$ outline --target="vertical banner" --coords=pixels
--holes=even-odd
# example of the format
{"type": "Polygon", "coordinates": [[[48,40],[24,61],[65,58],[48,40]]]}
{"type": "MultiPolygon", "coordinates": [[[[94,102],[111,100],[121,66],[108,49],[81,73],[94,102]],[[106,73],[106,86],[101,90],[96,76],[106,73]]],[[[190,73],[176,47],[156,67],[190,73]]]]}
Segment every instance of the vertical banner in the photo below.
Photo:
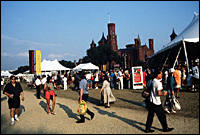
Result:
{"type": "Polygon", "coordinates": [[[132,67],[132,79],[133,89],[143,89],[143,75],[142,66],[137,66],[139,67],[132,67]]]}
{"type": "Polygon", "coordinates": [[[37,75],[41,75],[41,51],[40,50],[36,50],[36,73],[37,75]]]}
{"type": "Polygon", "coordinates": [[[29,64],[30,74],[34,74],[34,50],[29,50],[29,64]]]}
{"type": "Polygon", "coordinates": [[[104,64],[103,67],[103,71],[106,71],[106,64],[104,64]]]}

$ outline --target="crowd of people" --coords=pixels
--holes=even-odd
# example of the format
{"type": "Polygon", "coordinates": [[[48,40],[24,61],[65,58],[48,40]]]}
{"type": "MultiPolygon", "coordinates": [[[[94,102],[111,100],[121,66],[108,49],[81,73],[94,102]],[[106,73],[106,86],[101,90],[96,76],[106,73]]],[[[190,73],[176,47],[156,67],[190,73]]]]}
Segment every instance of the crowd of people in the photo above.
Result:
{"type": "MultiPolygon", "coordinates": [[[[37,76],[37,79],[35,79],[36,91],[36,95],[39,100],[41,95],[41,90],[42,90],[47,103],[46,109],[48,114],[50,114],[49,104],[51,98],[53,103],[52,106],[51,114],[56,115],[55,110],[55,100],[56,96],[55,89],[60,89],[67,90],[71,84],[75,84],[71,88],[74,90],[79,90],[79,95],[78,104],[83,100],[87,102],[88,100],[88,89],[94,89],[99,90],[99,94],[101,94],[101,102],[106,108],[110,108],[110,103],[116,101],[116,100],[112,92],[113,89],[117,90],[130,89],[132,88],[132,74],[130,69],[123,70],[121,69],[117,71],[112,69],[110,72],[101,71],[87,72],[76,72],[78,73],[71,72],[54,74],[51,76],[41,75],[43,76],[37,76]]],[[[171,102],[171,98],[180,98],[179,93],[180,89],[184,86],[187,86],[188,89],[199,90],[198,82],[199,78],[199,66],[197,61],[191,70],[192,71],[187,71],[185,66],[178,65],[175,69],[173,68],[161,70],[153,70],[146,68],[143,72],[142,76],[144,81],[143,83],[144,89],[150,89],[150,94],[149,98],[145,100],[147,107],[148,113],[145,133],[154,132],[151,128],[153,120],[154,114],[155,112],[162,126],[164,132],[167,132],[173,130],[173,128],[169,128],[167,124],[165,112],[170,113],[176,113],[171,102]],[[162,95],[166,96],[166,100],[163,108],[160,97],[162,95]],[[189,74],[186,73],[189,72],[189,74]]],[[[19,82],[16,82],[15,76],[10,76],[10,82],[4,88],[3,93],[9,97],[8,103],[9,105],[11,120],[11,125],[14,125],[14,120],[20,120],[17,116],[20,105],[20,96],[22,97],[22,101],[24,101],[24,97],[22,88],[19,82]]],[[[88,107],[86,113],[90,115],[92,121],[95,115],[88,107]]],[[[77,123],[85,123],[85,115],[80,115],[80,120],[77,121],[77,123]]]]}

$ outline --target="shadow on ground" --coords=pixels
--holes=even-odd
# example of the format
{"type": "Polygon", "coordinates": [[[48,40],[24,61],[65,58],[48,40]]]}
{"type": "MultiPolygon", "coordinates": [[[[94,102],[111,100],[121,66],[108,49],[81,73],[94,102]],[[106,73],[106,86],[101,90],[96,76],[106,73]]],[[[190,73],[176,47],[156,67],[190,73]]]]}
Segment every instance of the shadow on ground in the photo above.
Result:
{"type": "Polygon", "coordinates": [[[57,105],[65,111],[69,118],[73,118],[77,120],[79,120],[78,115],[79,114],[73,113],[72,108],[71,110],[68,106],[58,103],[56,103],[57,105]]]}
{"type": "MultiPolygon", "coordinates": [[[[120,120],[128,124],[129,125],[130,125],[144,132],[146,123],[139,122],[137,121],[131,120],[127,118],[122,117],[115,114],[115,112],[109,113],[111,112],[106,111],[96,107],[94,107],[98,112],[99,114],[104,115],[109,115],[107,116],[112,117],[120,120]]],[[[151,128],[157,130],[161,131],[163,130],[155,127],[153,127],[151,128]]]]}

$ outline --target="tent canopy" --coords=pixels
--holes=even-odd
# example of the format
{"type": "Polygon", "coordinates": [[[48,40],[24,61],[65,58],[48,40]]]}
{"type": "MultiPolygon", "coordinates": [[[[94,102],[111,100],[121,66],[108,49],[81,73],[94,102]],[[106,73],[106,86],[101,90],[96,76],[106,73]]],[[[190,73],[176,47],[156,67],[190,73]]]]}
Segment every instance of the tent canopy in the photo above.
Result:
{"type": "Polygon", "coordinates": [[[157,68],[161,66],[165,66],[165,64],[171,67],[176,59],[177,56],[178,56],[179,62],[182,61],[183,63],[186,59],[186,54],[190,64],[187,63],[187,67],[188,66],[192,64],[191,61],[199,57],[199,51],[198,53],[199,47],[199,15],[197,14],[195,14],[192,21],[176,38],[166,45],[167,47],[164,48],[148,58],[147,63],[150,67],[157,68]],[[179,51],[180,53],[180,55],[177,55],[178,53],[179,51]],[[182,46],[182,50],[181,48],[182,46]]]}
{"type": "Polygon", "coordinates": [[[55,71],[68,70],[72,70],[69,68],[65,67],[59,63],[57,59],[53,60],[55,61],[50,61],[49,59],[49,61],[44,59],[41,64],[41,71],[55,71]]]}
{"type": "Polygon", "coordinates": [[[80,64],[74,68],[73,67],[73,71],[77,71],[88,70],[99,70],[99,67],[91,63],[82,63],[84,64],[80,64]]]}
{"type": "Polygon", "coordinates": [[[176,46],[181,42],[183,41],[188,42],[192,42],[194,43],[199,42],[199,14],[194,14],[193,20],[192,21],[178,36],[173,40],[166,45],[167,46],[153,55],[148,58],[154,57],[154,56],[167,50],[172,48],[172,47],[176,46]]]}
{"type": "Polygon", "coordinates": [[[11,77],[9,76],[13,75],[8,71],[1,71],[1,76],[11,77]]]}

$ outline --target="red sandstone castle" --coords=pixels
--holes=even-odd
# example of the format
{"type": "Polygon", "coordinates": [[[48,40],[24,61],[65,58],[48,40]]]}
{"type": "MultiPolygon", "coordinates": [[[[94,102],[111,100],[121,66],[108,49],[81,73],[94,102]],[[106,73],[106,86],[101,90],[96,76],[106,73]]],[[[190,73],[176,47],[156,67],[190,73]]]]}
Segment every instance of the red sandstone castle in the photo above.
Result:
{"type": "MultiPolygon", "coordinates": [[[[113,23],[109,23],[108,26],[108,31],[107,40],[104,36],[104,32],[102,35],[102,38],[99,40],[98,45],[111,45],[112,49],[118,53],[119,55],[124,57],[124,67],[120,67],[123,68],[130,68],[134,66],[139,62],[145,62],[147,57],[152,56],[150,55],[154,54],[154,48],[153,39],[149,39],[149,49],[145,43],[145,45],[141,45],[141,42],[138,34],[138,38],[134,39],[135,43],[136,44],[128,44],[125,49],[119,49],[118,51],[117,38],[115,31],[115,24],[113,23]]],[[[92,39],[92,43],[90,45],[91,48],[96,46],[95,42],[92,39]]],[[[113,61],[111,64],[111,68],[113,69],[116,63],[113,61]]],[[[109,64],[108,62],[107,65],[107,69],[108,71],[109,64]]]]}

